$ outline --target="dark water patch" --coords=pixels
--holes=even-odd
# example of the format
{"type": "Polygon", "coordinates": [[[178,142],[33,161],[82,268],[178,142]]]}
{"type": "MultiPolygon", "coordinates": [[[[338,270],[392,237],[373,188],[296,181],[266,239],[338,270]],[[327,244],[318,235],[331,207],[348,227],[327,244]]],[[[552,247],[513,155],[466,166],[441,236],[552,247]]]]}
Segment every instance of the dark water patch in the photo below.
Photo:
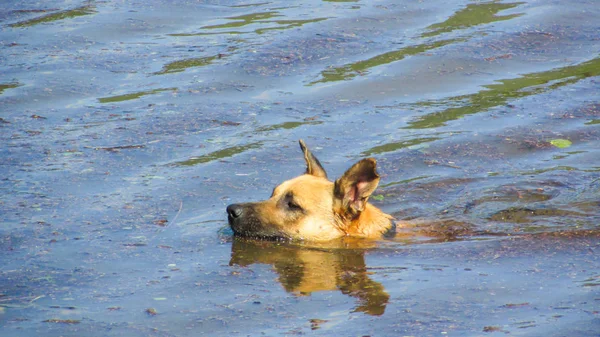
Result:
{"type": "MultiPolygon", "coordinates": [[[[583,212],[589,214],[594,214],[594,213],[600,206],[600,201],[590,200],[592,201],[576,201],[570,204],[572,208],[580,210],[580,212],[583,212]]],[[[593,197],[589,199],[593,199],[593,197]]]]}
{"type": "Polygon", "coordinates": [[[415,138],[404,141],[388,143],[370,148],[370,149],[360,154],[366,156],[376,154],[380,154],[388,152],[393,152],[402,149],[407,148],[409,149],[419,145],[424,144],[435,141],[442,138],[436,137],[423,137],[419,138],[415,138]]]}
{"type": "MultiPolygon", "coordinates": [[[[487,42],[483,46],[487,51],[484,55],[489,56],[483,59],[489,62],[496,63],[502,62],[502,59],[518,58],[522,57],[530,61],[539,62],[540,60],[549,61],[556,57],[560,57],[566,50],[573,52],[572,48],[585,48],[588,44],[590,40],[594,39],[597,26],[589,23],[587,19],[579,17],[579,13],[575,15],[566,11],[561,20],[551,27],[546,27],[542,29],[522,30],[509,35],[500,40],[487,42]],[[570,28],[577,20],[581,24],[577,30],[573,30],[570,28]]],[[[583,54],[593,58],[594,52],[583,54]]]]}
{"type": "MultiPolygon", "coordinates": [[[[506,105],[509,101],[536,95],[575,83],[583,79],[600,75],[600,58],[595,58],[589,61],[572,66],[563,67],[547,71],[527,74],[515,79],[498,80],[499,84],[484,85],[484,89],[475,94],[457,96],[444,100],[448,105],[460,105],[460,107],[449,108],[442,111],[424,115],[411,122],[404,128],[411,129],[425,129],[445,126],[447,122],[459,119],[465,116],[484,112],[492,108],[506,105]]],[[[414,106],[421,106],[422,102],[417,102],[414,106]]],[[[425,104],[430,105],[426,100],[425,104]]]]}
{"type": "Polygon", "coordinates": [[[510,130],[505,133],[506,135],[503,140],[503,142],[512,146],[516,147],[518,151],[524,152],[528,152],[534,150],[546,149],[550,149],[554,148],[553,144],[548,140],[552,135],[551,131],[543,130],[545,131],[537,130],[538,131],[531,130],[531,133],[527,133],[519,132],[514,136],[509,135],[515,132],[512,130],[510,130]]]}
{"type": "Polygon", "coordinates": [[[175,33],[167,34],[168,36],[179,37],[186,37],[201,36],[220,35],[224,34],[231,35],[241,35],[246,33],[242,31],[235,31],[229,30],[231,31],[221,32],[208,32],[188,33],[175,33]]]}
{"type": "MultiPolygon", "coordinates": [[[[324,53],[328,54],[336,51],[340,52],[348,50],[349,46],[340,47],[340,44],[351,44],[354,39],[345,35],[326,33],[318,33],[307,38],[297,39],[286,41],[281,41],[279,45],[261,49],[254,56],[252,60],[244,60],[242,66],[245,71],[250,74],[255,74],[263,76],[271,76],[280,77],[292,74],[300,69],[310,70],[312,64],[323,62],[320,60],[331,56],[323,56],[324,53]]],[[[358,48],[361,46],[357,45],[354,47],[358,48]]]]}
{"type": "MultiPolygon", "coordinates": [[[[418,206],[421,207],[425,206],[429,209],[429,213],[436,213],[436,215],[447,213],[455,208],[448,204],[448,200],[451,200],[462,194],[469,185],[483,182],[485,180],[480,177],[465,178],[447,177],[437,177],[433,177],[424,179],[407,179],[405,184],[393,184],[382,191],[385,195],[385,202],[400,204],[404,207],[418,206]]],[[[391,214],[401,219],[406,218],[406,214],[410,214],[414,217],[424,216],[429,218],[431,216],[426,216],[427,210],[418,211],[415,209],[410,209],[412,210],[391,214]]]]}
{"type": "Polygon", "coordinates": [[[583,284],[580,286],[585,287],[595,287],[600,286],[600,275],[596,275],[580,282],[583,284]]]}
{"type": "Polygon", "coordinates": [[[444,150],[436,146],[427,149],[427,154],[416,151],[402,153],[392,162],[380,161],[387,178],[392,177],[407,177],[399,182],[386,183],[384,177],[379,193],[384,197],[379,200],[385,210],[389,204],[402,205],[392,214],[399,219],[431,218],[438,217],[477,224],[478,228],[502,232],[511,232],[514,228],[509,221],[502,223],[496,221],[504,215],[513,216],[511,210],[530,209],[535,211],[525,218],[526,213],[517,213],[530,223],[543,226],[547,230],[566,230],[573,226],[584,228],[595,227],[598,218],[594,209],[598,204],[593,195],[597,189],[597,167],[584,164],[590,159],[576,160],[583,167],[558,167],[553,165],[549,167],[532,166],[528,164],[530,157],[524,157],[522,161],[506,162],[506,167],[494,172],[489,172],[491,167],[501,167],[505,157],[492,154],[485,156],[479,151],[471,152],[456,152],[447,157],[443,154],[444,150]],[[443,177],[461,177],[464,173],[476,178],[469,180],[454,180],[443,177]],[[458,170],[454,172],[445,169],[446,164],[452,165],[447,168],[458,170]],[[557,210],[556,213],[547,212],[543,210],[557,210]],[[424,172],[430,173],[422,179],[424,172]],[[435,158],[435,162],[431,162],[429,158],[435,158]]]}
{"type": "Polygon", "coordinates": [[[19,87],[24,85],[18,82],[13,82],[11,83],[0,84],[0,95],[3,94],[4,91],[8,89],[11,89],[19,87]]]}
{"type": "Polygon", "coordinates": [[[464,240],[468,238],[472,239],[476,236],[483,240],[490,233],[478,232],[476,226],[470,223],[453,219],[437,219],[428,221],[424,219],[407,222],[402,221],[397,223],[395,235],[391,240],[408,244],[417,244],[430,243],[447,242],[464,240]]]}
{"type": "Polygon", "coordinates": [[[365,76],[369,74],[369,69],[379,66],[399,61],[406,57],[419,54],[448,45],[464,41],[464,39],[449,39],[411,46],[410,46],[375,56],[366,60],[356,62],[341,66],[332,67],[322,71],[320,75],[321,79],[308,83],[307,86],[311,86],[320,83],[343,81],[350,80],[358,76],[365,76]]]}
{"type": "Polygon", "coordinates": [[[544,173],[552,172],[557,171],[565,171],[567,172],[576,171],[593,173],[596,172],[600,172],[600,167],[594,167],[586,169],[581,169],[576,167],[570,166],[558,165],[556,166],[520,172],[516,173],[523,176],[533,176],[540,175],[544,173]]]}
{"type": "Polygon", "coordinates": [[[89,147],[94,149],[95,150],[100,150],[112,152],[118,152],[122,150],[133,149],[142,149],[146,147],[146,145],[142,144],[136,144],[132,145],[121,145],[117,146],[101,147],[89,147]]]}
{"type": "MultiPolygon", "coordinates": [[[[350,80],[358,76],[369,76],[369,69],[399,61],[409,56],[420,54],[449,45],[465,42],[468,38],[456,38],[424,43],[412,46],[405,47],[398,50],[384,53],[366,60],[360,61],[345,65],[332,67],[321,72],[321,79],[311,82],[307,85],[312,85],[321,83],[350,80]]],[[[426,28],[429,32],[421,34],[420,38],[430,38],[445,33],[489,23],[497,21],[509,20],[520,16],[523,14],[514,14],[503,16],[495,15],[502,10],[513,8],[525,3],[522,2],[506,3],[507,4],[491,3],[471,4],[467,5],[465,9],[457,12],[445,21],[440,23],[434,24],[426,28]]]]}
{"type": "Polygon", "coordinates": [[[127,94],[107,97],[99,98],[98,99],[99,102],[104,104],[107,103],[113,103],[126,101],[133,100],[149,95],[153,95],[159,93],[167,91],[171,91],[173,92],[177,91],[177,88],[159,88],[161,89],[156,89],[138,92],[127,94]]]}
{"type": "Polygon", "coordinates": [[[258,2],[260,3],[242,4],[236,5],[232,5],[229,7],[236,8],[255,7],[256,7],[264,5],[267,5],[271,3],[272,2],[258,2]]]}
{"type": "Polygon", "coordinates": [[[256,23],[264,22],[264,20],[270,19],[276,17],[280,17],[282,16],[279,11],[266,11],[264,12],[259,12],[237,16],[227,17],[226,20],[231,20],[232,22],[216,25],[202,26],[201,29],[220,29],[237,28],[242,27],[256,23]]]}
{"type": "MultiPolygon", "coordinates": [[[[568,244],[568,239],[587,239],[590,241],[582,241],[588,243],[600,238],[600,228],[593,229],[572,229],[557,231],[550,231],[538,233],[528,234],[523,234],[518,236],[527,240],[539,240],[545,244],[549,241],[553,241],[559,239],[564,244],[568,244]]],[[[564,249],[564,246],[560,247],[564,249]]]]}
{"type": "Polygon", "coordinates": [[[253,14],[236,17],[232,17],[231,19],[244,19],[244,20],[226,24],[211,26],[205,26],[200,28],[202,29],[208,30],[194,33],[178,33],[168,34],[169,36],[182,37],[218,35],[224,34],[229,35],[258,34],[264,34],[270,31],[277,30],[283,30],[300,27],[306,24],[319,22],[329,19],[325,17],[309,19],[294,19],[266,20],[276,17],[281,17],[285,15],[276,14],[277,12],[269,12],[267,13],[253,14]],[[221,31],[221,29],[242,27],[253,24],[266,25],[271,27],[257,28],[252,31],[232,30],[221,31]]]}
{"type": "Polygon", "coordinates": [[[480,198],[471,202],[470,207],[474,206],[481,203],[492,202],[518,202],[526,204],[548,201],[559,195],[562,189],[569,189],[568,185],[563,184],[555,181],[538,181],[534,183],[532,182],[520,184],[513,184],[497,187],[492,190],[486,192],[486,196],[480,198]]]}
{"type": "Polygon", "coordinates": [[[432,176],[417,176],[419,177],[415,177],[399,181],[391,182],[383,184],[380,184],[380,188],[384,188],[396,185],[399,185],[409,183],[416,181],[426,179],[434,177],[432,176]]]}
{"type": "Polygon", "coordinates": [[[8,26],[15,28],[21,28],[28,27],[40,24],[52,22],[84,16],[96,14],[97,12],[95,6],[89,5],[91,6],[84,6],[68,10],[52,13],[35,18],[11,24],[8,26]]]}
{"type": "Polygon", "coordinates": [[[284,8],[272,8],[266,11],[252,13],[236,16],[227,17],[225,20],[229,20],[230,22],[214,25],[210,25],[199,27],[202,31],[194,33],[184,33],[168,34],[171,36],[192,36],[215,35],[226,34],[230,35],[249,34],[256,34],[261,35],[273,30],[283,30],[300,27],[306,24],[320,22],[328,19],[327,17],[323,17],[307,19],[283,19],[285,16],[282,11],[290,8],[286,7],[284,8]],[[248,26],[254,28],[251,30],[240,30],[240,28],[244,28],[248,26]],[[265,28],[255,28],[261,26],[265,28]]]}
{"type": "Polygon", "coordinates": [[[192,166],[230,157],[235,155],[240,154],[253,149],[257,149],[263,146],[263,142],[257,142],[244,145],[236,146],[229,147],[224,149],[212,152],[208,154],[196,157],[193,157],[187,160],[174,163],[171,165],[180,166],[192,166]]]}
{"type": "Polygon", "coordinates": [[[285,130],[289,130],[297,128],[304,125],[318,125],[324,123],[321,121],[288,121],[290,122],[285,122],[278,124],[271,125],[267,125],[260,127],[256,128],[254,132],[265,132],[283,129],[285,130]]]}
{"type": "Polygon", "coordinates": [[[274,30],[282,30],[299,27],[309,23],[316,23],[329,19],[327,18],[312,18],[314,19],[298,20],[300,19],[294,20],[273,20],[265,22],[271,24],[275,24],[278,26],[265,28],[254,30],[258,34],[263,34],[269,31],[274,30]]]}
{"type": "Polygon", "coordinates": [[[181,72],[189,68],[198,67],[203,67],[207,66],[211,64],[216,60],[224,58],[226,54],[219,54],[211,56],[196,58],[192,58],[171,62],[165,65],[162,70],[152,74],[156,75],[160,75],[172,73],[176,73],[181,72]]]}
{"type": "Polygon", "coordinates": [[[3,271],[0,272],[0,284],[3,290],[0,299],[0,308],[23,309],[38,307],[41,300],[62,293],[67,289],[78,286],[81,283],[88,282],[98,276],[94,271],[81,268],[76,268],[72,270],[61,270],[49,268],[43,265],[30,264],[27,273],[21,273],[15,270],[3,271]]]}
{"type": "Polygon", "coordinates": [[[446,133],[432,133],[431,136],[439,136],[440,140],[409,148],[407,148],[403,151],[394,152],[390,151],[389,154],[395,153],[404,157],[409,156],[403,160],[411,159],[420,161],[430,167],[436,166],[441,167],[460,168],[464,170],[470,170],[492,162],[505,159],[506,153],[506,149],[501,146],[503,144],[496,137],[470,133],[456,132],[450,132],[446,133]]]}
{"type": "MultiPolygon", "coordinates": [[[[590,103],[584,104],[564,113],[562,117],[567,118],[589,118],[600,117],[600,103],[590,103]]],[[[591,123],[594,124],[596,123],[591,123]]]]}
{"type": "Polygon", "coordinates": [[[64,319],[52,318],[50,319],[44,320],[43,322],[47,323],[51,323],[70,324],[77,324],[81,323],[81,320],[75,319],[64,319]]]}
{"type": "Polygon", "coordinates": [[[463,9],[456,12],[444,22],[438,23],[431,25],[426,28],[430,32],[423,33],[421,37],[431,37],[450,32],[489,23],[508,20],[524,15],[524,13],[511,14],[507,15],[497,15],[501,11],[514,8],[526,3],[524,2],[501,3],[493,2],[483,2],[481,3],[469,4],[463,9]]]}
{"type": "MultiPolygon", "coordinates": [[[[566,113],[567,117],[562,116],[539,119],[536,128],[522,127],[507,128],[493,141],[498,148],[506,154],[519,154],[524,155],[536,152],[541,153],[547,152],[553,154],[552,159],[557,160],[571,159],[573,157],[587,157],[595,150],[589,145],[600,139],[600,134],[598,129],[581,127],[582,124],[572,121],[578,117],[566,113]]],[[[545,159],[546,162],[551,159],[545,159]]]]}
{"type": "MultiPolygon", "coordinates": [[[[502,210],[490,216],[489,220],[494,221],[517,223],[521,224],[534,222],[536,217],[544,217],[546,222],[548,217],[574,217],[585,216],[585,214],[572,211],[557,209],[536,209],[517,207],[502,210]]],[[[532,231],[525,226],[524,231],[532,231]]],[[[536,232],[540,229],[536,228],[536,232]]]]}

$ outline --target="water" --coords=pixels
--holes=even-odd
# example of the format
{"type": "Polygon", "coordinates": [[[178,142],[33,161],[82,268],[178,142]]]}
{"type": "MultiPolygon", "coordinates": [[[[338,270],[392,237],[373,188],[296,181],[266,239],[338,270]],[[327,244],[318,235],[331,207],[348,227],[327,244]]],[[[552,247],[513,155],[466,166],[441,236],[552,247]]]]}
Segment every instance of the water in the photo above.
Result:
{"type": "Polygon", "coordinates": [[[455,1],[312,1],[301,2],[185,1],[166,2],[70,1],[4,1],[0,6],[0,138],[0,214],[0,327],[3,336],[189,336],[207,335],[474,336],[489,335],[536,336],[598,336],[599,327],[600,120],[600,10],[595,1],[495,2],[455,1]],[[227,204],[267,198],[273,186],[303,172],[303,158],[296,142],[302,137],[334,178],[356,161],[369,155],[377,158],[382,179],[373,202],[405,224],[396,238],[376,242],[344,241],[325,244],[268,242],[231,238],[224,211],[227,204]]]}

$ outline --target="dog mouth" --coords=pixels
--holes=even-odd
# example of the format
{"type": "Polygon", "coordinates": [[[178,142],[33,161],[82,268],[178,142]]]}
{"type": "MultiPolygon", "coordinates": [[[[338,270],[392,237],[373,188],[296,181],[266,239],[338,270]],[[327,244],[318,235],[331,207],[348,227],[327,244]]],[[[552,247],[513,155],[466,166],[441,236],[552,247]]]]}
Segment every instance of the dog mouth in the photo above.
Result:
{"type": "Polygon", "coordinates": [[[264,241],[279,242],[288,242],[292,240],[291,238],[281,236],[263,235],[255,233],[237,233],[237,235],[234,231],[234,236],[236,237],[248,239],[252,239],[264,241]]]}
{"type": "Polygon", "coordinates": [[[229,218],[229,225],[233,232],[234,236],[248,238],[258,239],[272,241],[288,241],[292,239],[283,234],[272,230],[266,230],[263,228],[258,229],[256,226],[249,226],[246,224],[240,224],[238,220],[229,218]]]}
{"type": "Polygon", "coordinates": [[[229,225],[233,232],[234,236],[247,238],[264,240],[271,241],[287,241],[291,240],[291,238],[279,232],[275,231],[271,229],[266,230],[270,226],[263,226],[258,224],[254,221],[249,221],[233,217],[228,215],[228,221],[229,225]]]}
{"type": "Polygon", "coordinates": [[[227,207],[228,221],[229,225],[235,236],[273,241],[288,241],[292,239],[277,229],[277,226],[262,222],[257,216],[251,204],[232,204],[227,207]]]}

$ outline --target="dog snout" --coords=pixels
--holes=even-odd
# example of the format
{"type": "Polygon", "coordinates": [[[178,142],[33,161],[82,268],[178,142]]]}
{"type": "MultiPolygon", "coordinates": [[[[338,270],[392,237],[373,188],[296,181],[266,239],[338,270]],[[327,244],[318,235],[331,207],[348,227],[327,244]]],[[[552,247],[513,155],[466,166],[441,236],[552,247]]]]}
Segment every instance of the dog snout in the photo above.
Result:
{"type": "Polygon", "coordinates": [[[242,215],[243,211],[243,207],[241,205],[237,204],[231,204],[226,208],[229,217],[233,219],[238,218],[242,215]]]}

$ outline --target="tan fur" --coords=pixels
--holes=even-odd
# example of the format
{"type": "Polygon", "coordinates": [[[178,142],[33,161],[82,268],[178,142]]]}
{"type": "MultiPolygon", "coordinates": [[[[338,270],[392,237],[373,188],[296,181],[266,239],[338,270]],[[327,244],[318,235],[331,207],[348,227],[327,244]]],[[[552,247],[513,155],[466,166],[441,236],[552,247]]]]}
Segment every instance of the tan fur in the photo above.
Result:
{"type": "Polygon", "coordinates": [[[271,197],[265,201],[231,205],[227,208],[230,225],[236,235],[271,238],[318,241],[326,241],[345,236],[368,238],[379,238],[392,227],[391,217],[369,203],[368,199],[380,180],[375,170],[376,160],[371,158],[361,160],[353,166],[340,178],[335,183],[328,180],[325,172],[318,160],[307,148],[301,140],[300,142],[307,165],[306,173],[300,176],[284,182],[275,188],[271,197]]]}

